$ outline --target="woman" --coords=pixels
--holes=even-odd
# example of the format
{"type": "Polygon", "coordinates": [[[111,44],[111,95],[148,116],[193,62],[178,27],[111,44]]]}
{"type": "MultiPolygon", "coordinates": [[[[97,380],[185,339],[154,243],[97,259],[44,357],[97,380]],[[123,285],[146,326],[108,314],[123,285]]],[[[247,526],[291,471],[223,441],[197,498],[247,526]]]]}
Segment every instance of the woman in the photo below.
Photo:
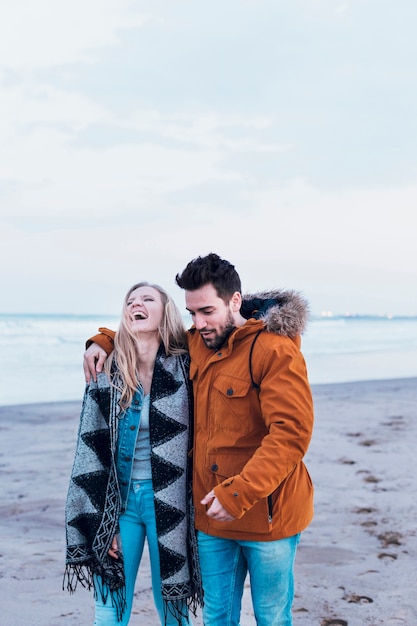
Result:
{"type": "Polygon", "coordinates": [[[168,294],[160,286],[142,282],[131,287],[125,298],[120,326],[115,338],[115,350],[106,362],[105,371],[87,386],[82,407],[77,447],[67,500],[66,518],[67,538],[66,582],[69,590],[74,591],[78,582],[89,588],[94,587],[95,605],[95,626],[128,625],[132,607],[135,583],[146,536],[150,555],[154,601],[161,623],[166,626],[190,624],[188,614],[190,607],[194,613],[202,598],[192,515],[189,458],[188,454],[191,441],[191,395],[188,378],[189,361],[185,329],[179,311],[168,294]]]}

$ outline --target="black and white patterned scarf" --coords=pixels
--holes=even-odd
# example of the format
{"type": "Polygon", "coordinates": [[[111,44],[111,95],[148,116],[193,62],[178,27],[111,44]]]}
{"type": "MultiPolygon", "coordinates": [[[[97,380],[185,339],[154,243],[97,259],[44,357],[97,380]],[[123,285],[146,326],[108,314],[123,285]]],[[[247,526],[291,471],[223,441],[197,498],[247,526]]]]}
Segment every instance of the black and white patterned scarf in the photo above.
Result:
{"type": "MultiPolygon", "coordinates": [[[[105,603],[109,593],[120,622],[126,606],[123,555],[117,560],[107,554],[114,536],[118,533],[118,521],[121,511],[121,501],[115,459],[116,454],[120,395],[109,383],[106,374],[100,374],[96,383],[92,382],[86,389],[81,414],[76,450],[66,504],[66,567],[63,585],[71,592],[75,591],[78,582],[100,595],[105,603]]],[[[192,398],[188,377],[188,355],[167,357],[161,347],[156,359],[151,389],[149,418],[150,422],[151,463],[161,575],[161,590],[166,613],[171,612],[181,625],[181,618],[189,609],[195,614],[198,605],[202,605],[202,591],[194,527],[191,486],[191,468],[188,454],[192,440],[192,398]]]]}

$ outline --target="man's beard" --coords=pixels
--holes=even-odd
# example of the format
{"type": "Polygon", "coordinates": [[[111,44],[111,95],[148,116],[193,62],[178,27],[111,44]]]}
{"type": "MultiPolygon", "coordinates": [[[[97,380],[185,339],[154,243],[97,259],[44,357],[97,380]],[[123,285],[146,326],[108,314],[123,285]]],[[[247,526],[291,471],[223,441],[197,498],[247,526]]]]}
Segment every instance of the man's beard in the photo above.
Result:
{"type": "Polygon", "coordinates": [[[201,336],[206,346],[207,347],[214,350],[217,350],[222,347],[228,337],[232,332],[235,328],[234,322],[231,314],[229,314],[224,327],[220,334],[216,334],[213,338],[207,339],[202,335],[201,336]]]}

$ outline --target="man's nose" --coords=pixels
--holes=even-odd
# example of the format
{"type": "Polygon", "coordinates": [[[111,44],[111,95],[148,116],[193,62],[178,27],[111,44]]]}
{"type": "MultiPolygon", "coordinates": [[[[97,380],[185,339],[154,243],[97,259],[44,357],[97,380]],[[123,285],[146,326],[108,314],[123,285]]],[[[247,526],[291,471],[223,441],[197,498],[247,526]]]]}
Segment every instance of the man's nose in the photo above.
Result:
{"type": "Polygon", "coordinates": [[[197,330],[201,330],[202,329],[207,325],[207,321],[205,317],[206,316],[196,314],[194,318],[194,324],[197,330]]]}

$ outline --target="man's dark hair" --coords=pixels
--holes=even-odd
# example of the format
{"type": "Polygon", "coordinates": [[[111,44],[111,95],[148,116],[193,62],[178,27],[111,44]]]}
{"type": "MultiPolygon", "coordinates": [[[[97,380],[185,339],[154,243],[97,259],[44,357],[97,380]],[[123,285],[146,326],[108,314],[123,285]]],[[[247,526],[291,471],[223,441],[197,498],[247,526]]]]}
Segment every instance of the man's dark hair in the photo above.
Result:
{"type": "Polygon", "coordinates": [[[222,259],[215,253],[211,253],[203,257],[199,257],[189,262],[181,274],[176,274],[176,282],[179,287],[188,291],[194,291],[208,284],[212,284],[215,288],[218,296],[226,302],[228,302],[233,294],[237,291],[241,294],[241,280],[235,268],[229,261],[222,259]]]}

